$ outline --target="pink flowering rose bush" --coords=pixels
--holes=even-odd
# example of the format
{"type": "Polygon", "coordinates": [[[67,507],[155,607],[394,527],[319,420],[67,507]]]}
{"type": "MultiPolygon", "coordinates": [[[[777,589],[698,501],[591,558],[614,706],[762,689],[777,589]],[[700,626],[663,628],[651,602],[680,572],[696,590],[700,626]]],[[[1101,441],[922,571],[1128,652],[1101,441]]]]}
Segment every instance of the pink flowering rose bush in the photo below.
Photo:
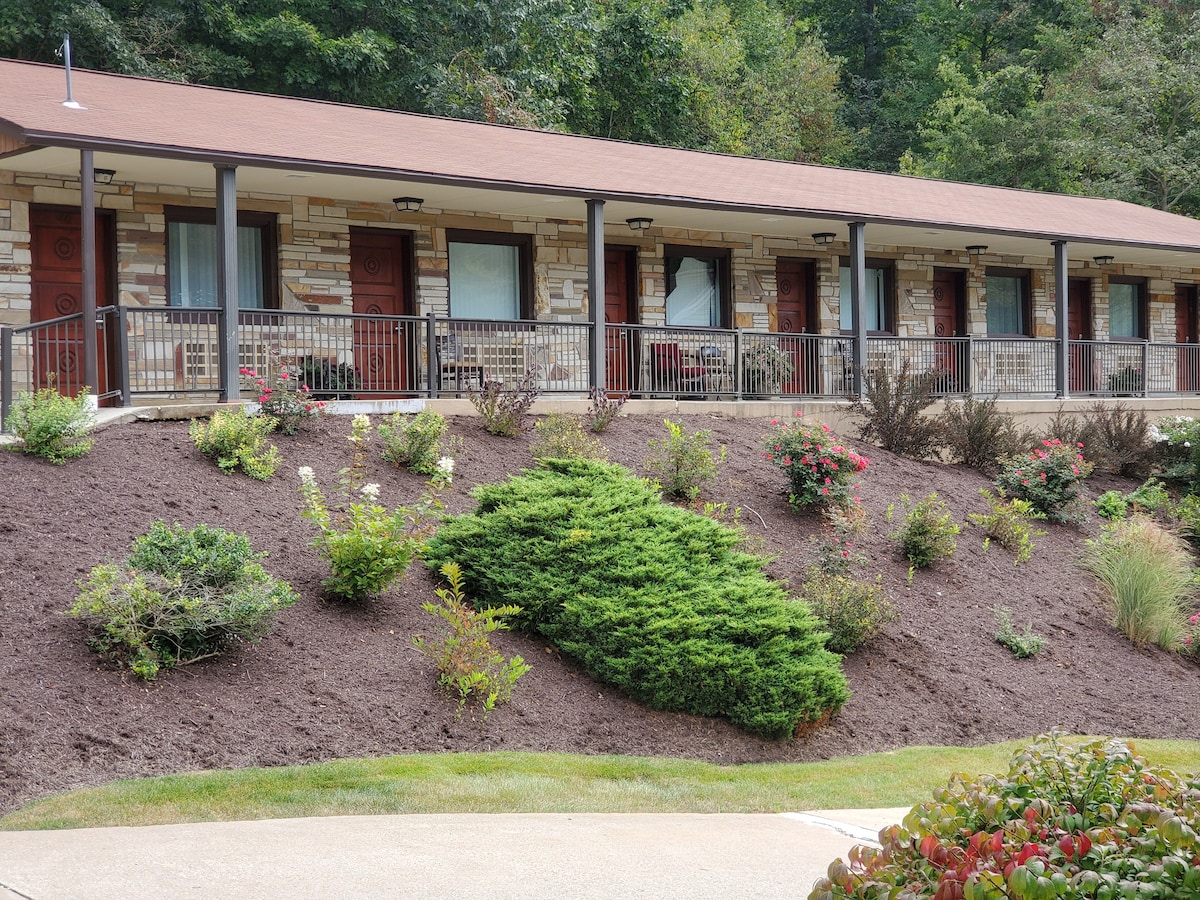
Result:
{"type": "Polygon", "coordinates": [[[1179,648],[1182,654],[1200,663],[1200,611],[1189,617],[1187,626],[1181,639],[1179,648]]]}
{"type": "Polygon", "coordinates": [[[783,470],[789,479],[789,502],[796,510],[818,505],[844,507],[859,501],[855,477],[867,467],[869,460],[841,443],[824,423],[807,424],[797,419],[786,424],[772,419],[773,431],[765,438],[762,457],[783,470]]]}
{"type": "Polygon", "coordinates": [[[282,365],[277,356],[272,359],[276,373],[272,382],[252,368],[243,367],[239,369],[243,389],[254,393],[254,399],[259,405],[259,415],[275,421],[278,432],[289,435],[295,434],[304,419],[323,412],[325,405],[324,401],[314,400],[309,386],[303,383],[297,372],[293,368],[282,365]]]}
{"type": "Polygon", "coordinates": [[[1041,446],[1028,455],[1013,456],[1004,460],[996,484],[1009,496],[1027,501],[1049,521],[1062,524],[1080,520],[1082,515],[1078,501],[1080,494],[1080,484],[1093,470],[1094,464],[1085,460],[1083,454],[1083,444],[1069,445],[1057,439],[1043,441],[1041,446]]]}

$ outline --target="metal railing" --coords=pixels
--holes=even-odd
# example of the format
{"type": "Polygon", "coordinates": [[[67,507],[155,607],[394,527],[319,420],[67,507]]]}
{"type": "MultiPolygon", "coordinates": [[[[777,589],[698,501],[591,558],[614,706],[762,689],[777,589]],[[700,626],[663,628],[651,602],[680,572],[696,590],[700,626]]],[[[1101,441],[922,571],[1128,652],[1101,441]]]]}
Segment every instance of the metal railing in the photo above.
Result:
{"type": "Polygon", "coordinates": [[[970,389],[973,394],[987,396],[1054,397],[1056,393],[1056,341],[1049,339],[1015,338],[971,338],[970,343],[970,389]]]}
{"type": "Polygon", "coordinates": [[[504,321],[430,317],[428,321],[433,337],[433,365],[430,377],[438,392],[459,393],[479,387],[484,380],[499,382],[510,389],[521,383],[528,374],[531,384],[545,393],[587,393],[590,382],[590,323],[531,320],[504,321]]]}

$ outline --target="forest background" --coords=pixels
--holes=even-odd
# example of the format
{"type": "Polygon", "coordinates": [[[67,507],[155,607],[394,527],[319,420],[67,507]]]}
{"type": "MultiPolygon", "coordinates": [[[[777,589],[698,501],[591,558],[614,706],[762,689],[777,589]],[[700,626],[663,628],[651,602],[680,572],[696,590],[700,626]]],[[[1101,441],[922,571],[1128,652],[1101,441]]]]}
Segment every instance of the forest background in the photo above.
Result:
{"type": "Polygon", "coordinates": [[[54,62],[64,31],[71,33],[74,64],[85,68],[712,151],[1119,199],[1200,217],[1200,0],[0,0],[0,56],[54,62]]]}

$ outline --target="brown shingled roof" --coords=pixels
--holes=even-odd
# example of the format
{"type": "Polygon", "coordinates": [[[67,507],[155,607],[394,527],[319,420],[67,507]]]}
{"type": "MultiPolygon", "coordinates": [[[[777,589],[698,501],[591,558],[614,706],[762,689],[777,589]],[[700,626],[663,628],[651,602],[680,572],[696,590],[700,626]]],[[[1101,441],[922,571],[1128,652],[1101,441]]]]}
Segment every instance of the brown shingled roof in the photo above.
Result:
{"type": "Polygon", "coordinates": [[[73,91],[86,110],[65,109],[63,72],[58,66],[0,60],[0,130],[28,144],[140,152],[152,155],[390,176],[452,184],[556,193],[604,199],[635,199],[707,207],[803,214],[869,222],[943,226],[998,233],[1200,251],[1200,221],[1118,201],[1051,194],[681,150],[412,114],[76,70],[73,91]]]}

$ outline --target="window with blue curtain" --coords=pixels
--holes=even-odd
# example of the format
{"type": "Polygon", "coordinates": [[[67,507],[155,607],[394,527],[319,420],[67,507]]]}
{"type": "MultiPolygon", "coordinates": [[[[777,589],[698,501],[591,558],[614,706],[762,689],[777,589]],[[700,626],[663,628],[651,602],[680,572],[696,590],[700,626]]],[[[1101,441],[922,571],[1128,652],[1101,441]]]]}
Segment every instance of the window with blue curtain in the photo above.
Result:
{"type": "Polygon", "coordinates": [[[986,317],[988,334],[1001,335],[1025,335],[1027,326],[1025,311],[1025,280],[1022,276],[988,274],[985,279],[986,317]]]}
{"type": "MultiPolygon", "coordinates": [[[[217,233],[216,224],[185,221],[169,221],[167,225],[168,281],[168,301],[171,306],[192,307],[214,307],[218,305],[217,233]]],[[[263,308],[265,304],[264,242],[263,228],[259,226],[238,226],[237,231],[238,305],[242,308],[263,308]]]]}
{"type": "MultiPolygon", "coordinates": [[[[865,272],[863,307],[867,331],[886,332],[890,330],[887,313],[886,268],[867,265],[865,272]]],[[[851,298],[851,269],[843,265],[840,269],[839,325],[842,331],[853,331],[853,314],[851,298]]]]}

